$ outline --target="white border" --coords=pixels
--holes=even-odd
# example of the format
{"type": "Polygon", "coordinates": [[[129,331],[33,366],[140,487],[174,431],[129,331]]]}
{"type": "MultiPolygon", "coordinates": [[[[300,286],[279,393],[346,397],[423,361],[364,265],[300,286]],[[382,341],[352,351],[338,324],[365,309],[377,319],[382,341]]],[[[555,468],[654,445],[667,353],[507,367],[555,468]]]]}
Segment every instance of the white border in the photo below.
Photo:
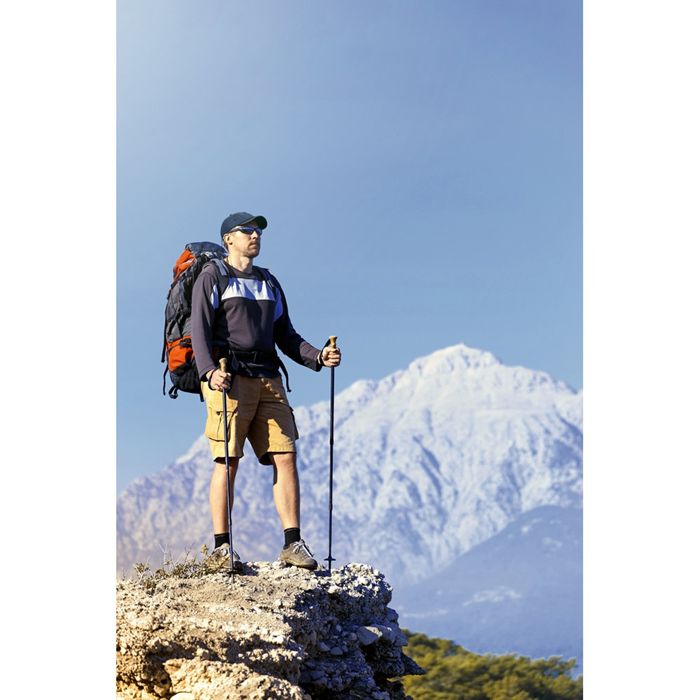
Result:
{"type": "Polygon", "coordinates": [[[697,467],[700,462],[695,445],[698,387],[697,290],[698,181],[697,14],[695,2],[622,2],[618,0],[585,0],[584,5],[584,443],[585,492],[584,683],[587,699],[689,697],[696,691],[691,670],[695,665],[698,584],[696,531],[697,467]]]}
{"type": "Polygon", "coordinates": [[[5,336],[3,446],[3,532],[5,540],[3,643],[5,664],[4,691],[8,697],[25,697],[57,687],[74,698],[114,697],[114,604],[116,430],[115,381],[116,80],[115,7],[110,3],[72,0],[68,2],[3,3],[0,13],[0,63],[3,67],[2,174],[3,273],[1,277],[5,336]]]}

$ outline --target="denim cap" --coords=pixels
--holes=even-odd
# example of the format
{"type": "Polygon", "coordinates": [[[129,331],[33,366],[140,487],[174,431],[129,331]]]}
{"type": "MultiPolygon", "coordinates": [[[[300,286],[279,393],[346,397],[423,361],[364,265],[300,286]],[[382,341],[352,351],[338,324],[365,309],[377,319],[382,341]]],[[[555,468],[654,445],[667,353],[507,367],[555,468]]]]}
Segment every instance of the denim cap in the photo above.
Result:
{"type": "Polygon", "coordinates": [[[221,237],[230,232],[232,228],[246,224],[255,222],[259,228],[264,229],[267,227],[267,221],[264,216],[259,215],[255,216],[246,212],[239,212],[237,213],[231,214],[222,222],[221,229],[221,237]]]}

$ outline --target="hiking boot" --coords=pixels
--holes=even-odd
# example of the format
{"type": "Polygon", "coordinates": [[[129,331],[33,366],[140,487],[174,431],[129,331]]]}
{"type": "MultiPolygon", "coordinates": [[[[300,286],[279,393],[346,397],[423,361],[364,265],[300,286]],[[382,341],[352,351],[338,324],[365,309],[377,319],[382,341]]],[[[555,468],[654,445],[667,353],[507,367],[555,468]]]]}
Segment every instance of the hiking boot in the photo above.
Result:
{"type": "Polygon", "coordinates": [[[288,566],[295,566],[310,570],[315,570],[318,565],[311,552],[308,547],[302,539],[283,548],[278,558],[288,566]]]}
{"type": "Polygon", "coordinates": [[[230,553],[232,550],[233,556],[233,571],[239,573],[243,570],[243,565],[237,552],[231,549],[227,542],[214,549],[210,556],[205,559],[203,563],[205,570],[209,573],[226,572],[231,570],[231,557],[230,553]]]}

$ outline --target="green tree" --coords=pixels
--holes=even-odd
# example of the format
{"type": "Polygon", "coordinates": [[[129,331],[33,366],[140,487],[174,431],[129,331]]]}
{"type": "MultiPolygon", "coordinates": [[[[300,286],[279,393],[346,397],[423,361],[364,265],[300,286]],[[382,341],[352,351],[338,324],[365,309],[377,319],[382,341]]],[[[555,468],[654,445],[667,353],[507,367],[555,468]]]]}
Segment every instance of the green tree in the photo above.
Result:
{"type": "Polygon", "coordinates": [[[566,661],[559,657],[536,659],[515,655],[477,655],[448,640],[428,637],[424,634],[403,630],[409,641],[405,653],[426,670],[426,675],[405,677],[403,681],[406,693],[417,700],[583,700],[583,678],[572,679],[570,673],[576,663],[574,659],[566,661]]]}

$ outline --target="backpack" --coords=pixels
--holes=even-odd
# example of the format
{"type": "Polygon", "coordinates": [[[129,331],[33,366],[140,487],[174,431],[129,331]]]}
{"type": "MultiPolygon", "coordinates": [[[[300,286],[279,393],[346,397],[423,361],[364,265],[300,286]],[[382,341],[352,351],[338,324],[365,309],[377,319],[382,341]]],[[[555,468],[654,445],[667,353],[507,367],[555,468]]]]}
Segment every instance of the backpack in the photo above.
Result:
{"type": "Polygon", "coordinates": [[[191,302],[194,283],[200,272],[210,260],[215,264],[219,273],[219,290],[221,295],[228,284],[229,274],[224,262],[227,254],[225,249],[220,245],[208,242],[193,242],[187,244],[173,267],[173,279],[167,297],[165,310],[164,338],[161,362],[168,362],[163,375],[163,394],[166,394],[166,376],[169,372],[172,385],[167,394],[173,399],[177,398],[178,391],[199,394],[201,399],[200,381],[191,341],[191,302]]]}
{"type": "MultiPolygon", "coordinates": [[[[167,297],[165,312],[164,337],[161,363],[168,362],[163,374],[163,395],[166,395],[166,374],[170,374],[172,386],[167,393],[172,399],[176,399],[179,391],[197,394],[202,398],[199,375],[195,360],[191,339],[191,303],[193,287],[196,279],[206,264],[210,261],[216,265],[218,276],[219,296],[222,297],[229,281],[229,273],[224,261],[227,255],[226,250],[220,245],[208,242],[193,242],[187,244],[173,267],[173,279],[167,297]]],[[[253,266],[253,271],[263,281],[267,281],[278,294],[268,269],[253,266]]],[[[232,353],[227,347],[226,351],[235,366],[237,356],[243,359],[254,353],[238,352],[232,353]]],[[[276,359],[287,380],[287,387],[290,392],[287,370],[275,353],[276,359]]]]}

